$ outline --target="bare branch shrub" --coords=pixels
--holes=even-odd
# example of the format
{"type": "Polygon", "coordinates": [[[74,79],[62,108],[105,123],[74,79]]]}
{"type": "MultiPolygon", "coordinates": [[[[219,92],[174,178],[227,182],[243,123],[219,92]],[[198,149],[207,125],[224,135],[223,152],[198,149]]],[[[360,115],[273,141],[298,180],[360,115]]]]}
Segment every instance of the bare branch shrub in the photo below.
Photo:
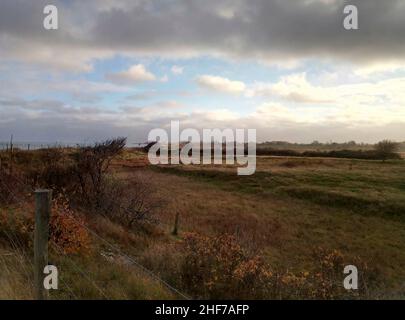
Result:
{"type": "MultiPolygon", "coordinates": [[[[11,201],[17,187],[17,182],[22,181],[29,184],[32,189],[37,187],[53,189],[55,195],[66,197],[70,205],[85,209],[86,212],[104,215],[132,229],[138,222],[156,222],[155,214],[161,203],[147,177],[139,175],[129,183],[116,178],[109,170],[112,160],[121,153],[126,144],[126,138],[117,138],[98,143],[93,146],[82,146],[75,149],[53,148],[44,149],[33,152],[20,152],[15,159],[23,175],[21,179],[15,179],[18,170],[14,170],[12,178],[7,170],[0,170],[0,201],[5,202],[11,201]]],[[[23,186],[28,189],[27,185],[23,186]]]]}
{"type": "Polygon", "coordinates": [[[138,174],[130,183],[110,177],[105,183],[105,187],[102,193],[101,200],[97,209],[102,211],[102,213],[112,219],[117,221],[130,228],[132,228],[137,224],[143,222],[156,223],[157,219],[156,215],[157,211],[162,205],[162,200],[160,199],[152,186],[144,175],[138,174]]]}
{"type": "Polygon", "coordinates": [[[75,162],[74,171],[79,183],[81,194],[84,200],[89,206],[97,208],[100,204],[106,181],[105,176],[109,168],[112,159],[122,151],[126,143],[126,138],[117,138],[99,143],[91,147],[79,147],[78,151],[74,154],[74,158],[75,162]]]}

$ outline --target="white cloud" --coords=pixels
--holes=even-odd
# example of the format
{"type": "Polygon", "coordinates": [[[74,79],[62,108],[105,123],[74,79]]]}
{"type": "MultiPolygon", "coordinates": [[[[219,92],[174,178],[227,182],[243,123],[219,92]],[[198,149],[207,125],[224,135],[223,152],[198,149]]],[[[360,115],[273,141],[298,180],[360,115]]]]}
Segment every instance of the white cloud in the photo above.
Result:
{"type": "Polygon", "coordinates": [[[368,65],[358,67],[353,71],[356,75],[364,77],[368,77],[372,75],[375,75],[391,73],[398,71],[405,70],[405,63],[400,61],[384,61],[386,62],[372,63],[368,65]]]}
{"type": "Polygon", "coordinates": [[[192,117],[195,117],[196,123],[198,123],[202,120],[207,121],[217,122],[230,121],[234,121],[239,119],[242,117],[236,112],[234,112],[228,109],[217,109],[219,110],[207,111],[200,110],[192,113],[192,117]]]}
{"type": "Polygon", "coordinates": [[[198,77],[197,78],[197,83],[202,87],[212,90],[225,93],[238,94],[243,93],[247,86],[242,82],[238,81],[234,81],[229,79],[217,76],[209,75],[203,75],[198,77]]]}
{"type": "Polygon", "coordinates": [[[171,72],[175,75],[179,75],[183,74],[184,68],[185,67],[182,67],[174,65],[171,69],[171,72]]]}
{"type": "Polygon", "coordinates": [[[164,83],[169,81],[169,77],[166,75],[165,75],[160,78],[160,82],[164,82],[164,83]]]}
{"type": "Polygon", "coordinates": [[[294,74],[282,77],[277,83],[257,83],[250,88],[246,93],[246,96],[251,97],[255,96],[270,97],[280,97],[294,102],[303,103],[329,103],[333,101],[335,95],[333,91],[326,88],[315,86],[308,82],[305,72],[300,74],[294,74]]]}
{"type": "Polygon", "coordinates": [[[156,76],[147,70],[144,65],[140,64],[139,64],[131,66],[127,71],[126,71],[115,73],[113,73],[107,74],[106,78],[114,82],[124,83],[139,82],[152,81],[156,80],[156,76]]]}

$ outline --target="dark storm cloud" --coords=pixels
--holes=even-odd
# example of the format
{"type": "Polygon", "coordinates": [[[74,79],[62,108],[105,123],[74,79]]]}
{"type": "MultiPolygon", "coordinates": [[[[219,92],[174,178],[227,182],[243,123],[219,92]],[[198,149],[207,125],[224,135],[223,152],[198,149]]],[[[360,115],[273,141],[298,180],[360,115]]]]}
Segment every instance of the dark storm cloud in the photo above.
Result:
{"type": "Polygon", "coordinates": [[[62,55],[53,59],[69,59],[74,54],[76,59],[88,60],[101,54],[114,53],[170,55],[177,56],[205,54],[218,54],[236,58],[261,59],[271,61],[284,59],[315,58],[341,59],[356,62],[380,61],[394,59],[402,59],[405,50],[405,42],[403,36],[405,32],[405,2],[401,0],[358,0],[354,1],[332,0],[233,0],[185,0],[159,1],[155,0],[81,1],[56,1],[60,16],[60,30],[56,32],[47,32],[42,27],[42,11],[46,1],[3,0],[0,4],[0,52],[29,60],[30,56],[29,52],[18,54],[18,50],[26,50],[28,45],[33,48],[32,55],[40,55],[39,48],[45,47],[49,50],[69,50],[62,55]],[[356,4],[359,9],[360,30],[347,32],[342,26],[344,4],[356,4]]]}

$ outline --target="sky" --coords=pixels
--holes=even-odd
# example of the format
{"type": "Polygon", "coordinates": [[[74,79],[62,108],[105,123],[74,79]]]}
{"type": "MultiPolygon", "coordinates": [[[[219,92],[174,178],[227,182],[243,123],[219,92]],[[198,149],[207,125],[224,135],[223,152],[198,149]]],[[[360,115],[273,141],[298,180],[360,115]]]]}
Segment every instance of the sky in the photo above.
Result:
{"type": "Polygon", "coordinates": [[[130,143],[146,141],[149,131],[154,128],[168,128],[171,120],[179,120],[183,128],[256,128],[258,141],[280,140],[293,142],[330,141],[342,142],[346,141],[375,142],[384,139],[405,141],[405,1],[401,0],[180,0],[45,0],[0,0],[0,140],[8,140],[11,134],[19,141],[64,142],[82,143],[125,135],[130,143]],[[345,30],[343,7],[349,4],[357,5],[359,15],[359,30],[345,30]],[[59,30],[45,30],[43,8],[50,3],[58,8],[59,30]]]}

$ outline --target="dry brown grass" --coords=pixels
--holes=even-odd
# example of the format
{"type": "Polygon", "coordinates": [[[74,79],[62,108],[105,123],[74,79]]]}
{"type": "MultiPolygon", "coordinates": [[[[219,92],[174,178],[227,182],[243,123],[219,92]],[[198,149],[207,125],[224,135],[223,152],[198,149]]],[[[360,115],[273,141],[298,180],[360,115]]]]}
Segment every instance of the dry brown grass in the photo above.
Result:
{"type": "MultiPolygon", "coordinates": [[[[258,157],[257,185],[253,184],[255,189],[244,189],[243,183],[239,184],[238,177],[230,179],[220,175],[201,178],[199,174],[180,174],[176,171],[143,169],[153,177],[160,194],[170,200],[167,207],[162,211],[162,218],[167,223],[166,232],[171,231],[176,212],[180,212],[180,232],[192,231],[207,235],[217,235],[229,233],[237,236],[243,244],[257,251],[261,251],[267,262],[273,266],[296,271],[309,270],[315,266],[311,255],[316,247],[321,247],[331,250],[339,250],[354,260],[359,257],[373,267],[376,277],[381,276],[380,284],[381,288],[375,290],[375,296],[381,297],[388,296],[394,292],[396,297],[403,296],[401,284],[405,278],[405,273],[402,267],[405,263],[405,222],[387,217],[382,213],[352,212],[350,207],[336,206],[313,202],[312,199],[301,199],[277,192],[272,185],[280,181],[290,187],[300,187],[319,186],[320,190],[331,191],[338,195],[350,192],[354,195],[353,201],[358,201],[363,196],[372,201],[382,201],[388,199],[394,204],[401,204],[400,192],[401,180],[405,175],[404,164],[397,162],[366,161],[337,159],[258,157]],[[230,181],[224,182],[219,181],[224,177],[230,181]],[[269,174],[269,179],[261,173],[269,174]]],[[[220,172],[234,174],[235,167],[223,166],[176,166],[183,172],[220,172]]],[[[122,170],[121,174],[131,180],[132,170],[122,170]]]]}
{"type": "MultiPolygon", "coordinates": [[[[186,233],[194,232],[210,239],[227,234],[233,237],[237,243],[251,254],[259,255],[272,269],[283,271],[287,281],[299,287],[301,298],[306,291],[301,285],[301,281],[318,281],[311,277],[321,262],[314,259],[313,251],[320,247],[327,252],[340,252],[349,261],[365,261],[370,267],[368,276],[378,280],[369,297],[405,297],[401,284],[405,279],[405,220],[399,215],[387,214],[400,208],[404,202],[403,196],[405,173],[404,165],[399,162],[364,161],[337,159],[269,157],[258,157],[257,174],[251,177],[237,177],[234,166],[167,166],[159,169],[145,165],[146,155],[127,151],[112,163],[110,172],[129,185],[136,182],[142,176],[166,203],[159,211],[160,225],[140,224],[132,229],[99,215],[85,216],[86,224],[98,234],[131,255],[172,284],[186,290],[182,281],[181,263],[185,253],[181,248],[186,233]],[[179,236],[171,236],[176,213],[180,215],[179,236]]],[[[98,283],[110,293],[113,298],[169,298],[173,296],[156,282],[117,260],[110,262],[96,253],[109,249],[101,242],[93,238],[91,253],[87,256],[75,256],[76,262],[96,276],[98,283]]],[[[97,291],[88,287],[85,281],[77,281],[77,276],[62,257],[56,257],[66,271],[64,281],[75,284],[73,288],[80,298],[101,298],[97,291]]],[[[57,298],[72,298],[67,291],[63,291],[57,298]]],[[[286,296],[293,296],[297,293],[286,292],[286,296]]],[[[332,297],[334,292],[329,292],[327,297],[332,297]]],[[[10,285],[18,288],[18,282],[10,285]]]]}
{"type": "Polygon", "coordinates": [[[0,300],[33,299],[34,294],[31,269],[32,271],[32,263],[23,252],[14,248],[13,250],[6,250],[0,249],[0,300]]]}

